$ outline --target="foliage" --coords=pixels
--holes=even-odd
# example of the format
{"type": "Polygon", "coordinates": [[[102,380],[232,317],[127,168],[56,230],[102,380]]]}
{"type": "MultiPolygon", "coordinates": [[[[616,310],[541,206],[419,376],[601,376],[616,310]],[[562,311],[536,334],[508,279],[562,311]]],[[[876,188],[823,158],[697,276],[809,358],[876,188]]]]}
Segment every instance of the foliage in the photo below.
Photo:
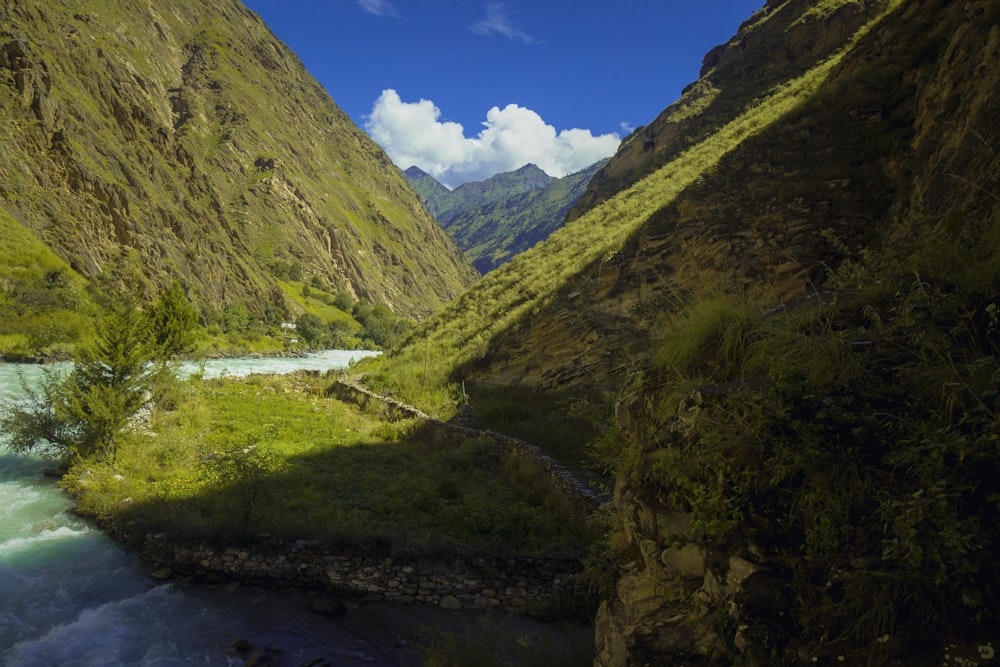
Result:
{"type": "Polygon", "coordinates": [[[55,405],[61,400],[61,391],[64,380],[63,376],[51,368],[45,368],[36,388],[30,387],[25,380],[21,378],[22,399],[17,403],[4,402],[0,407],[0,426],[6,435],[8,448],[13,452],[40,451],[58,456],[67,454],[67,448],[73,443],[75,434],[71,425],[56,415],[55,405]]]}
{"type": "Polygon", "coordinates": [[[247,533],[259,517],[265,503],[269,502],[271,485],[267,484],[267,477],[283,469],[283,465],[275,452],[268,447],[268,443],[274,438],[274,427],[267,429],[262,435],[246,434],[238,441],[228,443],[218,450],[209,453],[199,472],[201,483],[206,486],[226,487],[232,491],[225,496],[232,502],[221,510],[220,516],[229,517],[236,516],[234,524],[242,532],[247,533]]]}
{"type": "Polygon", "coordinates": [[[872,642],[885,635],[998,616],[1000,495],[1000,389],[998,317],[997,223],[953,212],[934,221],[916,217],[901,226],[900,242],[860,254],[830,275],[838,297],[823,304],[815,300],[766,312],[743,293],[722,294],[696,300],[678,319],[665,325],[654,370],[644,381],[647,426],[638,449],[623,454],[621,443],[598,450],[617,472],[638,477],[668,510],[690,513],[694,521],[689,532],[663,537],[671,544],[699,543],[711,553],[729,554],[752,550],[783,578],[789,591],[790,624],[780,632],[762,619],[745,634],[758,642],[872,642]]]}
{"type": "Polygon", "coordinates": [[[190,340],[191,316],[169,291],[148,311],[141,310],[138,292],[131,290],[109,300],[109,307],[97,324],[97,334],[93,342],[80,350],[73,366],[64,376],[48,370],[38,391],[24,387],[26,400],[4,403],[0,423],[10,436],[14,451],[24,451],[37,448],[53,448],[69,460],[115,458],[120,434],[143,407],[160,397],[171,375],[165,360],[190,340]],[[154,324],[162,328],[154,332],[154,324]]]}
{"type": "Polygon", "coordinates": [[[413,325],[407,320],[397,316],[385,306],[380,304],[373,306],[362,300],[353,305],[352,316],[364,327],[367,338],[380,348],[390,348],[396,346],[411,329],[413,325]]]}
{"type": "Polygon", "coordinates": [[[154,344],[161,359],[169,359],[189,352],[194,348],[197,322],[197,313],[185,295],[182,287],[178,281],[174,281],[147,309],[147,313],[152,331],[154,344]]]}
{"type": "Polygon", "coordinates": [[[296,333],[302,337],[309,346],[315,346],[319,344],[324,334],[324,328],[322,320],[316,315],[309,313],[305,313],[297,318],[295,322],[296,326],[296,333]]]}
{"type": "Polygon", "coordinates": [[[92,474],[84,476],[82,467],[74,468],[65,482],[79,497],[80,511],[102,519],[209,541],[247,540],[264,531],[277,539],[314,539],[409,546],[460,545],[517,553],[563,554],[581,551],[595,536],[584,512],[570,505],[527,461],[508,461],[492,441],[453,435],[406,421],[392,424],[322,394],[330,379],[304,375],[287,378],[254,377],[189,382],[190,393],[181,397],[175,410],[158,412],[152,426],[156,435],[131,434],[121,447],[113,469],[87,465],[92,474]],[[105,481],[116,474],[125,479],[117,484],[105,481]]]}

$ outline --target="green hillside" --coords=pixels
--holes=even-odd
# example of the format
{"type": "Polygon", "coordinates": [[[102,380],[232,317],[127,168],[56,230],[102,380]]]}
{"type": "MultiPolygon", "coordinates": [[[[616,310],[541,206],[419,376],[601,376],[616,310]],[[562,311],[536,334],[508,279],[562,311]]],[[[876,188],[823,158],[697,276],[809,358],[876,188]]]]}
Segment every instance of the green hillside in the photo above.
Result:
{"type": "Polygon", "coordinates": [[[39,353],[69,345],[85,336],[92,323],[88,316],[96,310],[84,288],[84,281],[59,257],[0,208],[0,254],[3,258],[0,269],[0,349],[13,358],[29,358],[39,353]]]}
{"type": "Polygon", "coordinates": [[[611,477],[614,500],[603,562],[603,601],[597,616],[597,664],[803,665],[808,664],[937,665],[957,656],[980,665],[991,655],[997,615],[997,484],[1000,478],[997,310],[1000,220],[1000,96],[994,71],[1000,71],[1000,5],[991,1],[799,2],[767,3],[730,41],[707,54],[701,78],[655,121],[633,134],[598,174],[562,229],[498,269],[418,328],[405,348],[368,366],[368,381],[448,417],[469,397],[462,416],[499,430],[515,425],[530,440],[544,441],[555,423],[583,425],[545,446],[611,477]]]}
{"type": "Polygon", "coordinates": [[[179,279],[197,306],[204,324],[221,322],[225,309],[243,306],[259,319],[294,318],[303,311],[285,297],[278,280],[314,283],[332,293],[344,291],[353,299],[386,306],[397,315],[419,319],[446,303],[475,279],[475,272],[429,216],[385,154],[348,119],[293,55],[253,13],[234,0],[220,2],[147,3],[8,3],[1,11],[4,25],[0,49],[0,209],[87,281],[123,263],[139,267],[152,289],[179,279]]]}
{"type": "Polygon", "coordinates": [[[414,166],[403,172],[433,216],[454,239],[465,255],[481,273],[487,273],[543,240],[562,225],[567,212],[583,193],[589,179],[603,165],[604,161],[562,178],[550,177],[534,165],[529,164],[516,171],[498,174],[482,182],[465,183],[451,191],[414,166]]]}

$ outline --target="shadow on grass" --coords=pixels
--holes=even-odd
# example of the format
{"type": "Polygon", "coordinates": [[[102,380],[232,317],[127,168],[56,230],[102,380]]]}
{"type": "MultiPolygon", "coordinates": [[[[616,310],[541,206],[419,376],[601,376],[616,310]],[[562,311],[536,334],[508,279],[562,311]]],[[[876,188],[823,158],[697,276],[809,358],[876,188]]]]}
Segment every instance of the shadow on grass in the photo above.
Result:
{"type": "Polygon", "coordinates": [[[144,497],[108,498],[107,515],[116,526],[142,526],[142,532],[166,532],[184,539],[221,543],[243,543],[261,539],[262,534],[281,540],[306,540],[428,549],[461,548],[501,554],[559,555],[584,553],[597,536],[586,511],[554,489],[543,469],[526,457],[504,455],[490,438],[465,437],[422,423],[398,422],[379,425],[366,443],[314,447],[307,452],[280,459],[270,447],[267,435],[246,439],[203,455],[198,469],[185,477],[160,482],[144,497]]]}
{"type": "Polygon", "coordinates": [[[586,446],[601,434],[602,425],[600,418],[610,413],[610,408],[595,403],[595,399],[581,392],[572,390],[544,391],[534,387],[520,386],[501,387],[481,385],[469,386],[469,399],[475,428],[491,430],[518,438],[536,446],[576,473],[595,479],[598,475],[593,460],[586,446]]]}

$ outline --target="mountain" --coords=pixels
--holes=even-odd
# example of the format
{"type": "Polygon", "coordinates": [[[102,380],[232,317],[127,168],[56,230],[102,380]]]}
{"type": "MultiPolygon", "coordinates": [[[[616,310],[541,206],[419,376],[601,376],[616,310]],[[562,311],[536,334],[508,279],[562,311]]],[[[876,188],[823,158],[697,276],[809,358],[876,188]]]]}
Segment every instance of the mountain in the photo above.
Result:
{"type": "Polygon", "coordinates": [[[451,191],[445,186],[418,167],[412,165],[402,173],[413,188],[428,211],[435,217],[448,208],[448,203],[452,200],[451,191]]]}
{"type": "Polygon", "coordinates": [[[655,120],[632,134],[594,179],[560,231],[488,275],[416,330],[410,346],[384,362],[465,391],[482,419],[536,421],[533,441],[557,423],[588,420],[596,437],[576,441],[612,479],[609,537],[593,577],[603,593],[596,624],[599,665],[665,664],[939,664],[944,655],[991,655],[999,589],[996,418],[1000,411],[1000,324],[1000,124],[1000,4],[991,1],[901,0],[773,0],[744,23],[735,37],[707,54],[700,78],[655,120]]]}
{"type": "Polygon", "coordinates": [[[450,191],[416,166],[403,172],[430,212],[453,238],[468,258],[480,272],[485,274],[546,238],[561,225],[570,206],[583,194],[585,186],[596,170],[603,165],[603,161],[588,168],[562,178],[551,177],[532,163],[515,171],[498,174],[484,181],[466,183],[450,191]]]}
{"type": "MultiPolygon", "coordinates": [[[[133,0],[85,5],[14,0],[0,9],[0,219],[10,235],[36,238],[75,275],[91,282],[111,276],[114,268],[127,263],[154,288],[179,279],[208,323],[225,308],[241,304],[257,315],[293,316],[298,306],[286,296],[281,281],[291,278],[386,306],[399,315],[422,318],[453,298],[476,278],[475,272],[426,212],[384,152],[350,121],[286,46],[255,15],[235,0],[150,3],[133,0]]],[[[8,250],[2,262],[11,267],[24,260],[8,250]]],[[[22,268],[41,275],[37,264],[22,268]]]]}

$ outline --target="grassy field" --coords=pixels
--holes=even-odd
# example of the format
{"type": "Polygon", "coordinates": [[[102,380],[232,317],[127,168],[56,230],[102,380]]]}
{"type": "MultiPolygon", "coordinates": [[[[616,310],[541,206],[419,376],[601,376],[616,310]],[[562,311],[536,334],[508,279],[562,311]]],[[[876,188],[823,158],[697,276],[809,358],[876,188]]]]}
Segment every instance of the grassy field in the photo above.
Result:
{"type": "Polygon", "coordinates": [[[585,515],[551,488],[546,475],[529,461],[504,456],[490,440],[461,438],[412,421],[388,422],[325,395],[332,378],[301,375],[292,378],[256,376],[239,379],[195,380],[176,385],[172,408],[153,414],[150,429],[129,433],[114,462],[90,463],[73,469],[63,482],[79,499],[80,512],[120,526],[141,526],[142,532],[163,531],[186,538],[222,542],[247,540],[265,532],[273,538],[385,543],[415,547],[460,546],[497,552],[549,555],[583,552],[597,535],[585,515]]]}

